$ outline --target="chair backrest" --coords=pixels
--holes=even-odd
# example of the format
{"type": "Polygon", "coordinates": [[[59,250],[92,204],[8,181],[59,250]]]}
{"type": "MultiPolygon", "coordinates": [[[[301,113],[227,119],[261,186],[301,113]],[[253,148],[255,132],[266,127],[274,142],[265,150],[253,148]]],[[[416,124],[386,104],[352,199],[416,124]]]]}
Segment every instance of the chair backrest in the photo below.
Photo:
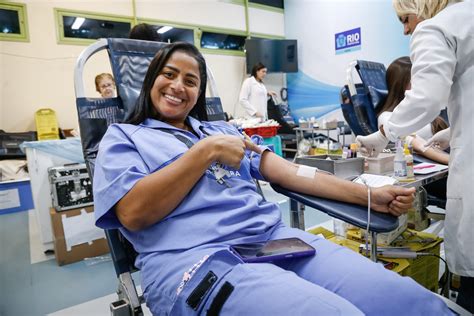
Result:
{"type": "Polygon", "coordinates": [[[295,135],[293,128],[297,126],[293,125],[290,125],[287,120],[285,120],[282,110],[280,105],[276,103],[273,97],[272,97],[268,99],[267,104],[268,118],[277,121],[280,125],[281,126],[278,131],[278,134],[291,134],[295,135]]]}
{"type": "Polygon", "coordinates": [[[384,64],[380,63],[361,60],[357,60],[356,69],[360,77],[368,95],[369,102],[370,102],[375,110],[384,103],[386,98],[388,94],[388,89],[386,81],[386,69],[384,64]]]}
{"type": "MultiPolygon", "coordinates": [[[[82,52],[77,61],[74,76],[77,108],[84,156],[91,178],[93,179],[95,160],[97,155],[99,144],[109,125],[113,123],[121,122],[132,109],[139,95],[143,81],[149,65],[155,55],[166,43],[125,39],[102,39],[88,47],[82,52]],[[87,98],[84,93],[83,78],[84,65],[91,56],[105,48],[108,52],[111,66],[117,89],[118,97],[106,99],[100,98],[87,98]]],[[[132,272],[136,270],[134,263],[136,252],[130,244],[117,229],[105,230],[117,277],[125,272],[132,272]]]]}
{"type": "Polygon", "coordinates": [[[76,63],[74,78],[78,116],[84,155],[90,174],[93,175],[94,167],[99,144],[109,125],[113,123],[122,122],[133,107],[140,92],[143,81],[150,62],[158,50],[164,47],[165,43],[157,42],[109,38],[111,39],[102,39],[85,49],[79,57],[76,63]],[[85,97],[83,78],[83,70],[86,62],[92,56],[105,48],[108,52],[113,74],[117,87],[118,97],[106,99],[100,98],[89,98],[85,97]]]}
{"type": "MultiPolygon", "coordinates": [[[[169,44],[160,42],[125,39],[110,38],[100,40],[85,49],[77,59],[74,76],[76,100],[83,151],[86,163],[91,179],[93,179],[95,162],[100,142],[110,124],[122,122],[132,110],[139,95],[149,64],[159,50],[169,44]],[[100,98],[89,98],[85,97],[83,78],[83,70],[88,59],[95,54],[105,49],[108,53],[113,74],[117,87],[118,97],[106,99],[100,98]]],[[[117,275],[135,270],[134,263],[136,253],[132,246],[117,229],[105,230],[109,246],[117,275]]],[[[222,120],[225,116],[217,91],[213,75],[208,67],[207,72],[210,97],[206,99],[206,109],[211,120],[222,120]]]]}
{"type": "Polygon", "coordinates": [[[387,90],[386,77],[386,70],[385,65],[381,63],[361,60],[357,60],[355,67],[358,72],[361,79],[365,87],[369,87],[370,86],[374,87],[378,89],[382,89],[387,90]]]}
{"type": "Polygon", "coordinates": [[[348,85],[344,87],[341,93],[341,97],[347,96],[350,102],[341,102],[341,107],[347,122],[353,131],[355,135],[367,135],[378,130],[376,112],[376,108],[383,104],[388,93],[385,76],[386,70],[383,64],[369,61],[357,60],[349,65],[347,72],[347,77],[348,85]],[[352,67],[356,69],[363,84],[355,84],[352,75],[352,67]]]}
{"type": "Polygon", "coordinates": [[[108,45],[107,49],[111,65],[117,88],[117,93],[121,100],[126,114],[128,114],[134,107],[136,101],[140,93],[147,70],[151,61],[159,50],[168,44],[162,42],[144,41],[128,39],[123,39],[107,38],[108,45]]]}
{"type": "Polygon", "coordinates": [[[222,120],[227,121],[227,117],[225,112],[223,110],[221,100],[219,97],[207,97],[206,100],[206,112],[208,117],[208,121],[217,121],[222,120]]]}
{"type": "MultiPolygon", "coordinates": [[[[340,93],[341,95],[341,109],[345,120],[355,135],[365,135],[364,129],[362,128],[359,120],[356,113],[355,108],[351,99],[349,89],[347,85],[342,88],[340,93]]],[[[363,93],[363,86],[360,84],[355,85],[357,93],[363,93]]]]}

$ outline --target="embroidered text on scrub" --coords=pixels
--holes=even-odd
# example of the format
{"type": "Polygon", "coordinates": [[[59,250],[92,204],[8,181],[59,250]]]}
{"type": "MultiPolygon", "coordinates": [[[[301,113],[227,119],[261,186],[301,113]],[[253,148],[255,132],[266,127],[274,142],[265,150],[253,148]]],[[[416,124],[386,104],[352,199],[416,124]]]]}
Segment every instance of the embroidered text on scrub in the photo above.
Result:
{"type": "Polygon", "coordinates": [[[217,163],[210,166],[211,171],[216,179],[216,182],[222,185],[224,185],[230,188],[230,184],[224,179],[225,176],[230,177],[230,172],[223,168],[221,164],[217,162],[217,163]]]}
{"type": "Polygon", "coordinates": [[[177,295],[179,295],[188,281],[191,279],[194,274],[198,269],[209,257],[209,255],[205,255],[203,258],[196,263],[187,271],[183,273],[183,277],[177,289],[177,295]]]}
{"type": "MultiPolygon", "coordinates": [[[[221,166],[223,165],[218,162],[215,162],[217,163],[211,165],[208,169],[214,176],[216,180],[217,184],[224,185],[228,188],[230,188],[229,182],[225,181],[224,176],[229,176],[230,175],[229,171],[228,171],[221,166]]],[[[175,132],[166,129],[162,129],[162,131],[170,134],[187,146],[189,150],[194,144],[191,140],[184,136],[175,132]]],[[[203,129],[202,125],[199,129],[201,130],[203,137],[204,138],[205,138],[210,135],[203,129]]]]}

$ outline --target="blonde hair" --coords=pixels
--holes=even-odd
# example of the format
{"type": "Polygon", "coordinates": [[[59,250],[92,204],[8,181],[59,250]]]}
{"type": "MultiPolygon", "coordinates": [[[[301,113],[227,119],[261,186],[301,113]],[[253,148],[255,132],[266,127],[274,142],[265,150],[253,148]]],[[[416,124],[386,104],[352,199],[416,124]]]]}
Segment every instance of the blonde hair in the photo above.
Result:
{"type": "Polygon", "coordinates": [[[108,73],[101,73],[95,77],[95,83],[96,91],[100,93],[100,86],[99,88],[100,83],[103,79],[107,78],[111,79],[115,86],[115,81],[112,75],[108,73]]]}
{"type": "Polygon", "coordinates": [[[408,14],[415,14],[419,18],[426,20],[431,18],[445,8],[448,4],[457,2],[461,2],[464,0],[392,0],[392,4],[395,10],[398,17],[401,17],[408,14]]]}

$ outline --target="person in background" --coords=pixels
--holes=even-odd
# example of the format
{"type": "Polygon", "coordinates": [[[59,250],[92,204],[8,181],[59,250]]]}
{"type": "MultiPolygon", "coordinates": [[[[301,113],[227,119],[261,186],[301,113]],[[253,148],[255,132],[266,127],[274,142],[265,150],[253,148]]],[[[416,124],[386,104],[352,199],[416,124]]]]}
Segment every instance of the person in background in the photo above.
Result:
{"type": "MultiPolygon", "coordinates": [[[[384,125],[390,118],[393,111],[404,98],[406,90],[411,90],[411,72],[412,64],[408,56],[404,56],[396,59],[388,66],[386,74],[386,79],[388,90],[388,94],[384,104],[377,109],[378,127],[384,125]]],[[[408,138],[416,153],[430,159],[444,164],[448,164],[449,156],[446,152],[436,148],[424,148],[425,141],[431,138],[434,134],[449,127],[446,122],[440,115],[430,123],[415,132],[415,134],[408,138]]]]}
{"type": "Polygon", "coordinates": [[[443,149],[450,145],[449,172],[447,183],[447,198],[444,236],[446,256],[450,271],[462,277],[457,303],[474,314],[474,195],[472,191],[472,182],[474,178],[474,169],[472,165],[474,154],[474,111],[474,84],[474,1],[446,0],[392,0],[395,10],[404,27],[405,35],[412,34],[410,45],[410,57],[412,62],[411,89],[407,91],[405,97],[394,110],[390,118],[377,132],[367,136],[358,136],[357,141],[367,154],[378,154],[390,142],[413,133],[436,118],[446,104],[451,128],[440,131],[429,140],[427,144],[437,144],[443,149]]]}
{"type": "MultiPolygon", "coordinates": [[[[207,121],[205,94],[207,85],[206,62],[197,48],[190,43],[173,43],[161,49],[150,63],[137,103],[126,123],[110,125],[100,144],[93,182],[94,188],[96,225],[103,228],[118,228],[139,253],[135,263],[140,270],[146,303],[154,315],[314,315],[452,315],[444,302],[410,278],[405,278],[358,254],[318,236],[284,225],[278,205],[267,201],[259,194],[253,178],[263,179],[303,193],[364,205],[368,203],[368,191],[365,186],[337,178],[306,166],[299,166],[276,155],[264,146],[258,146],[247,139],[233,126],[223,121],[207,121]],[[318,254],[309,257],[288,259],[281,262],[245,263],[228,249],[231,245],[280,239],[297,237],[312,245],[318,254]]],[[[385,186],[371,189],[371,205],[373,210],[398,215],[405,213],[412,204],[414,188],[385,186]]]]}
{"type": "MultiPolygon", "coordinates": [[[[393,111],[404,98],[406,90],[411,90],[411,72],[412,64],[408,56],[404,56],[396,59],[388,66],[386,74],[386,79],[388,91],[387,97],[382,107],[378,108],[377,114],[379,127],[388,121],[393,111]]],[[[437,116],[431,123],[427,124],[416,132],[416,135],[426,139],[428,139],[441,130],[448,128],[448,124],[446,122],[441,116],[437,116]]]]}
{"type": "Polygon", "coordinates": [[[262,80],[266,77],[267,69],[263,64],[259,62],[253,66],[251,76],[245,80],[242,85],[239,97],[239,102],[244,109],[247,117],[256,118],[261,118],[262,122],[268,119],[267,106],[268,95],[276,96],[276,93],[272,91],[268,92],[262,80]]]}
{"type": "Polygon", "coordinates": [[[161,40],[160,34],[156,32],[158,31],[153,26],[145,23],[141,23],[134,26],[131,30],[129,34],[129,39],[143,40],[152,41],[156,41],[160,42],[161,40]]]}
{"type": "Polygon", "coordinates": [[[108,73],[101,73],[95,77],[95,83],[96,91],[101,94],[102,98],[112,98],[116,96],[116,88],[115,81],[112,75],[108,73]]]}

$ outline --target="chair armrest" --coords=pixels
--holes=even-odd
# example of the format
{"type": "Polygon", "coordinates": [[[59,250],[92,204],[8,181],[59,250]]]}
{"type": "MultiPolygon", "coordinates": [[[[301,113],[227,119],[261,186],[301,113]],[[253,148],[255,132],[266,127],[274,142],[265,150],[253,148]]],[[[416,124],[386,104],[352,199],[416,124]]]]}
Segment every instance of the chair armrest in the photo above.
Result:
{"type": "Polygon", "coordinates": [[[428,163],[439,164],[439,163],[418,154],[413,154],[413,159],[415,163],[428,163]]]}
{"type": "MultiPolygon", "coordinates": [[[[271,184],[272,188],[277,192],[282,194],[303,204],[321,211],[333,217],[358,227],[363,228],[367,228],[367,207],[333,200],[325,199],[288,190],[276,184],[271,184]]],[[[398,226],[398,218],[388,214],[372,211],[371,214],[370,231],[381,233],[389,232],[395,230],[398,226]]]]}
{"type": "Polygon", "coordinates": [[[134,265],[134,262],[137,255],[134,251],[131,244],[125,240],[121,233],[118,229],[104,229],[110,250],[111,255],[117,277],[125,273],[132,273],[138,270],[134,265]]]}

